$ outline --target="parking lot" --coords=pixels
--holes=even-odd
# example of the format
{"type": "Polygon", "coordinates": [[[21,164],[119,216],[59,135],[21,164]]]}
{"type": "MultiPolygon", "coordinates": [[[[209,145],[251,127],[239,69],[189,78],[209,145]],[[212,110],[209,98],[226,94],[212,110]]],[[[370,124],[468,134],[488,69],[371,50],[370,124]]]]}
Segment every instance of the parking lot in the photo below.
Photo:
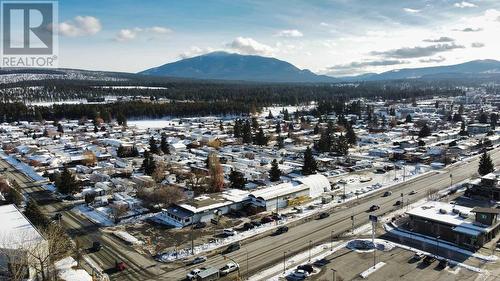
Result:
{"type": "Polygon", "coordinates": [[[372,280],[376,281],[399,280],[438,280],[442,281],[463,280],[476,280],[479,274],[456,266],[449,266],[444,269],[439,268],[437,260],[430,265],[426,265],[421,261],[416,261],[412,260],[413,252],[397,248],[387,252],[377,252],[377,262],[383,262],[387,264],[365,279],[362,278],[358,275],[363,272],[373,265],[373,253],[359,253],[345,248],[336,252],[332,255],[327,257],[328,263],[318,274],[310,276],[308,280],[327,281],[333,280],[333,273],[331,269],[337,270],[336,277],[337,281],[344,280],[372,280]]]}

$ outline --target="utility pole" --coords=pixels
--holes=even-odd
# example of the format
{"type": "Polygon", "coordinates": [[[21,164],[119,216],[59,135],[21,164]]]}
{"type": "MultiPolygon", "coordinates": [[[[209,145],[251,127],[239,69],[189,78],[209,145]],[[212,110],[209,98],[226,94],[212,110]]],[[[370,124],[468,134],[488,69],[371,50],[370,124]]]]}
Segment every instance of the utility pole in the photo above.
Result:
{"type": "Polygon", "coordinates": [[[248,262],[249,261],[248,256],[248,250],[245,246],[246,256],[246,273],[245,273],[247,281],[249,279],[248,272],[249,265],[248,262]]]}
{"type": "Polygon", "coordinates": [[[331,242],[330,240],[331,244],[330,242],[331,246],[331,248],[330,246],[332,252],[333,250],[333,237],[334,231],[331,231],[331,242]]]}
{"type": "Polygon", "coordinates": [[[190,233],[191,243],[191,254],[194,255],[194,240],[193,233],[194,229],[193,220],[193,215],[191,218],[191,229],[190,233]]]}
{"type": "Polygon", "coordinates": [[[375,229],[378,218],[377,216],[373,215],[369,215],[369,220],[371,221],[372,225],[372,244],[374,248],[373,255],[373,266],[375,269],[376,261],[376,247],[374,239],[375,239],[375,229]]]}
{"type": "Polygon", "coordinates": [[[311,259],[311,254],[312,242],[310,239],[309,244],[309,262],[311,259]]]}
{"type": "Polygon", "coordinates": [[[346,200],[346,189],[345,191],[346,186],[346,182],[342,182],[343,186],[343,193],[344,203],[346,200]]]}
{"type": "Polygon", "coordinates": [[[352,234],[354,234],[355,223],[354,219],[354,215],[351,215],[352,227],[352,234]]]}

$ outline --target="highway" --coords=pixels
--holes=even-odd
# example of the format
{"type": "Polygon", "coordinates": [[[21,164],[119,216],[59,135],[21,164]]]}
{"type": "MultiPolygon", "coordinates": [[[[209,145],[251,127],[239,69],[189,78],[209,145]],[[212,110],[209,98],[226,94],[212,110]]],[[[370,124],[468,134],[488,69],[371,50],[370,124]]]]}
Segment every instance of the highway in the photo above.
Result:
{"type": "MultiPolygon", "coordinates": [[[[310,244],[315,245],[323,242],[330,241],[330,237],[337,236],[351,229],[352,225],[351,216],[354,216],[355,227],[368,223],[368,214],[382,215],[401,207],[395,206],[395,202],[401,199],[400,193],[404,193],[404,202],[414,202],[426,197],[429,190],[443,189],[450,186],[450,172],[454,183],[462,181],[476,174],[478,163],[478,155],[470,159],[452,165],[441,170],[434,171],[422,176],[417,177],[391,187],[392,195],[387,197],[380,196],[389,189],[379,190],[371,195],[342,205],[334,209],[330,217],[320,220],[309,220],[296,227],[291,227],[288,232],[278,236],[269,236],[247,243],[243,242],[241,249],[227,255],[240,264],[240,271],[242,276],[250,275],[281,262],[285,251],[288,257],[308,249],[310,244]],[[368,210],[373,204],[381,206],[378,211],[369,213],[368,210]],[[417,191],[413,196],[408,194],[413,191],[417,191]]],[[[74,212],[66,210],[62,212],[63,216],[62,223],[75,238],[90,246],[91,242],[98,240],[104,245],[104,249],[96,253],[89,254],[90,258],[104,269],[111,268],[116,260],[122,260],[130,267],[126,271],[110,275],[112,280],[182,280],[191,269],[202,266],[210,266],[221,267],[229,261],[220,255],[211,256],[208,261],[200,265],[194,266],[182,266],[169,271],[163,271],[155,261],[138,253],[110,234],[103,232],[89,221],[74,212]]],[[[0,166],[8,168],[7,176],[17,181],[26,190],[40,190],[42,187],[33,187],[33,182],[21,173],[15,170],[4,161],[0,161],[0,166]]],[[[44,206],[48,214],[67,208],[64,203],[56,203],[44,206]]],[[[500,149],[490,151],[491,158],[496,165],[500,164],[500,149]]]]}
{"type": "MultiPolygon", "coordinates": [[[[129,280],[133,281],[142,280],[148,280],[163,273],[159,268],[157,263],[152,258],[143,256],[111,234],[101,231],[100,228],[87,219],[76,212],[71,210],[72,205],[71,202],[58,202],[48,203],[38,202],[43,212],[49,217],[58,212],[62,214],[61,224],[72,238],[79,241],[82,246],[86,249],[90,247],[94,241],[99,241],[104,247],[98,252],[87,254],[88,258],[103,271],[110,274],[110,280],[129,280]],[[122,272],[112,272],[116,261],[122,261],[126,263],[127,269],[122,272]]],[[[31,179],[2,159],[0,159],[0,168],[6,169],[2,174],[15,181],[20,185],[23,193],[34,198],[38,198],[44,190],[39,183],[35,182],[31,179]]],[[[88,264],[82,263],[90,273],[88,264]]]]}
{"type": "MultiPolygon", "coordinates": [[[[368,223],[368,214],[382,215],[401,207],[394,204],[401,199],[400,193],[404,193],[404,202],[414,202],[426,197],[428,190],[444,189],[450,186],[450,172],[454,183],[462,181],[477,173],[478,159],[477,156],[464,162],[460,162],[441,170],[400,183],[390,188],[393,194],[387,197],[380,196],[389,189],[384,189],[368,197],[359,199],[355,202],[338,209],[329,217],[321,220],[311,220],[297,227],[292,227],[287,233],[277,236],[268,236],[248,244],[242,243],[242,249],[227,255],[239,263],[241,275],[245,277],[246,271],[250,275],[281,262],[285,251],[287,256],[291,256],[297,253],[305,251],[309,248],[309,243],[315,245],[323,242],[330,241],[332,235],[337,236],[351,229],[352,225],[351,216],[354,215],[355,227],[368,223]],[[375,204],[381,206],[377,212],[368,212],[369,207],[375,204]],[[408,195],[412,191],[417,191],[415,195],[408,195]]],[[[182,280],[191,269],[202,266],[210,266],[221,267],[228,261],[219,255],[210,257],[208,261],[201,265],[184,267],[162,274],[157,280],[182,280]]],[[[491,158],[496,165],[500,164],[500,149],[490,151],[491,158]]]]}

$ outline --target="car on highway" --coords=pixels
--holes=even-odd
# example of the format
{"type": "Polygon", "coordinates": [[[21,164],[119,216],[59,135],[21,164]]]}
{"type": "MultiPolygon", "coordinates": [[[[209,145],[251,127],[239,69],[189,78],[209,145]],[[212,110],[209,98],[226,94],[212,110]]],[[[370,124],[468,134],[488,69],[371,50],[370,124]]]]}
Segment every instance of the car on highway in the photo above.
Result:
{"type": "Polygon", "coordinates": [[[288,232],[288,227],[286,226],[280,226],[275,232],[276,235],[278,235],[288,232]]]}
{"type": "Polygon", "coordinates": [[[219,270],[220,275],[223,276],[235,271],[239,269],[239,265],[237,263],[233,262],[229,262],[219,270]]]}
{"type": "Polygon", "coordinates": [[[196,279],[198,275],[201,271],[205,270],[205,268],[196,268],[192,270],[188,273],[187,272],[186,279],[189,280],[196,280],[196,279]]]}
{"type": "Polygon", "coordinates": [[[402,201],[399,200],[395,202],[395,206],[398,206],[402,205],[402,201]]]}
{"type": "Polygon", "coordinates": [[[414,190],[413,190],[408,194],[410,195],[414,195],[418,193],[414,190]]]}
{"type": "Polygon", "coordinates": [[[372,205],[369,210],[372,212],[380,209],[380,206],[378,205],[372,205]]]}
{"type": "Polygon", "coordinates": [[[391,191],[385,191],[383,195],[383,197],[387,197],[393,194],[392,193],[391,191]]]}
{"type": "Polygon", "coordinates": [[[223,254],[225,254],[233,252],[240,249],[241,247],[240,243],[238,242],[237,242],[230,244],[223,252],[223,254]]]}
{"type": "Polygon", "coordinates": [[[204,262],[207,261],[207,257],[205,256],[200,256],[195,258],[188,264],[192,265],[199,264],[204,262]]]}
{"type": "Polygon", "coordinates": [[[118,261],[116,262],[115,263],[115,270],[120,271],[120,272],[125,270],[127,268],[126,264],[122,261],[118,261]]]}
{"type": "Polygon", "coordinates": [[[330,216],[330,214],[325,212],[323,212],[319,214],[319,219],[323,219],[326,218],[330,216]]]}
{"type": "Polygon", "coordinates": [[[100,242],[99,241],[95,241],[92,243],[92,247],[90,249],[91,252],[97,252],[101,250],[102,248],[102,246],[100,242]]]}

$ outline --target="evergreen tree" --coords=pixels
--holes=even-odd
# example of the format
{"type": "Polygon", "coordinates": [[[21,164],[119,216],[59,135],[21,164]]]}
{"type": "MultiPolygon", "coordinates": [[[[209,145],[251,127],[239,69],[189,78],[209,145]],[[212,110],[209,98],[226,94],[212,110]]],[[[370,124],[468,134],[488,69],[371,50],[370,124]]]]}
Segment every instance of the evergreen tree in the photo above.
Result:
{"type": "Polygon", "coordinates": [[[231,170],[231,172],[229,176],[229,179],[231,188],[242,189],[244,189],[246,183],[246,179],[244,177],[243,173],[240,172],[235,170],[231,170]]]}
{"type": "Polygon", "coordinates": [[[411,123],[412,122],[412,118],[410,114],[409,113],[406,117],[405,122],[407,123],[411,123]]]}
{"type": "Polygon", "coordinates": [[[57,125],[57,132],[59,132],[59,133],[63,134],[64,132],[63,126],[59,123],[57,125]]]}
{"type": "Polygon", "coordinates": [[[335,147],[334,151],[344,156],[348,154],[349,143],[348,142],[347,138],[342,135],[335,139],[335,147]]]}
{"type": "Polygon", "coordinates": [[[315,126],[313,132],[314,134],[318,134],[320,130],[319,129],[319,121],[315,126]]]}
{"type": "Polygon", "coordinates": [[[148,175],[152,175],[154,172],[156,168],[156,163],[154,159],[153,154],[148,151],[145,151],[144,154],[144,159],[141,168],[144,173],[148,175]]]}
{"type": "Polygon", "coordinates": [[[95,124],[94,127],[94,133],[100,132],[99,131],[99,130],[97,126],[95,124]]]}
{"type": "Polygon", "coordinates": [[[290,120],[289,113],[287,109],[284,109],[283,112],[283,120],[288,121],[290,120]]]}
{"type": "Polygon", "coordinates": [[[267,119],[273,119],[274,117],[270,109],[267,117],[267,119]]]}
{"type": "Polygon", "coordinates": [[[65,167],[60,175],[56,179],[56,187],[59,192],[63,194],[72,194],[78,191],[79,187],[79,185],[75,178],[75,176],[65,167]]]}
{"type": "Polygon", "coordinates": [[[282,123],[278,122],[275,127],[275,130],[277,134],[280,134],[281,132],[281,124],[282,123]]]}
{"type": "Polygon", "coordinates": [[[312,153],[312,151],[310,147],[307,147],[307,148],[304,154],[304,163],[302,169],[302,174],[304,175],[308,175],[315,174],[317,169],[317,164],[312,153]]]}
{"type": "Polygon", "coordinates": [[[250,122],[247,119],[244,125],[242,131],[243,143],[244,143],[248,144],[252,142],[252,134],[250,122]]]}
{"type": "Polygon", "coordinates": [[[233,129],[233,133],[235,138],[240,138],[242,135],[242,131],[243,127],[242,120],[240,119],[236,119],[235,122],[233,129]]]}
{"type": "Polygon", "coordinates": [[[271,164],[271,168],[269,172],[269,177],[271,182],[275,182],[280,180],[281,175],[281,171],[279,168],[279,167],[278,163],[276,159],[274,159],[271,164]]]}
{"type": "Polygon", "coordinates": [[[125,115],[121,112],[119,113],[118,113],[117,117],[117,121],[118,125],[123,126],[127,126],[127,120],[125,115]]]}
{"type": "Polygon", "coordinates": [[[259,128],[259,129],[255,137],[254,144],[258,145],[263,146],[267,145],[267,142],[268,140],[264,133],[262,128],[259,128]]]}
{"type": "Polygon", "coordinates": [[[252,117],[251,120],[251,124],[253,131],[257,131],[259,127],[259,124],[256,117],[252,117]]]}
{"type": "Polygon", "coordinates": [[[424,138],[431,135],[431,131],[427,124],[424,124],[422,128],[420,130],[418,136],[420,138],[424,138]]]}
{"type": "Polygon", "coordinates": [[[352,145],[356,145],[357,141],[357,137],[351,124],[349,124],[346,129],[347,129],[346,136],[346,137],[348,144],[352,145]]]}
{"type": "Polygon", "coordinates": [[[280,136],[278,136],[277,139],[277,145],[279,149],[285,148],[284,147],[284,138],[280,136]]]}
{"type": "Polygon", "coordinates": [[[137,157],[139,156],[139,152],[136,146],[135,145],[132,147],[131,156],[132,157],[137,157]]]}
{"type": "Polygon", "coordinates": [[[219,125],[219,130],[222,132],[224,132],[224,125],[222,121],[223,120],[220,120],[219,125]]]}
{"type": "Polygon", "coordinates": [[[117,156],[121,158],[126,157],[128,156],[126,155],[124,147],[121,144],[117,150],[117,156]]]}
{"type": "Polygon", "coordinates": [[[332,142],[331,135],[329,129],[326,129],[321,132],[320,138],[317,143],[316,146],[316,150],[318,150],[320,152],[328,152],[331,150],[332,142]]]}
{"type": "Polygon", "coordinates": [[[149,151],[153,154],[159,154],[159,151],[156,141],[152,135],[149,141],[149,151]]]}
{"type": "Polygon", "coordinates": [[[498,120],[498,114],[496,113],[491,113],[490,116],[490,121],[491,127],[494,131],[495,130],[498,120]]]}
{"type": "Polygon", "coordinates": [[[29,199],[26,205],[24,212],[24,214],[28,220],[30,220],[32,224],[39,228],[45,228],[49,223],[48,219],[45,216],[42,212],[38,204],[33,199],[29,199]]]}
{"type": "Polygon", "coordinates": [[[484,151],[480,158],[478,170],[478,173],[482,176],[493,172],[494,170],[494,166],[489,154],[485,151],[484,151]]]}
{"type": "Polygon", "coordinates": [[[165,154],[170,154],[169,145],[167,141],[167,137],[166,134],[162,134],[161,137],[160,147],[161,151],[165,154]]]}

